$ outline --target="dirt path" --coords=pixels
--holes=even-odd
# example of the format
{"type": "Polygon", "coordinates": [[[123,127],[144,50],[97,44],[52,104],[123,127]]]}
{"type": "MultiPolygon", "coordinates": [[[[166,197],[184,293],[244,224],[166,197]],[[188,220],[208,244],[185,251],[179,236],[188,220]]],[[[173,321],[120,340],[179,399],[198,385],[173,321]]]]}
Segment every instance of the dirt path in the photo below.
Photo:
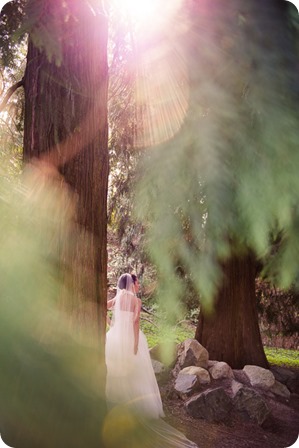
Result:
{"type": "Polygon", "coordinates": [[[221,423],[210,423],[203,420],[193,418],[187,415],[181,400],[163,397],[163,399],[167,422],[181,431],[190,439],[197,443],[199,448],[285,448],[294,444],[297,439],[299,431],[299,395],[293,394],[288,402],[283,400],[275,401],[272,399],[267,399],[267,403],[272,411],[272,415],[261,427],[256,424],[235,419],[231,421],[229,425],[221,423]]]}

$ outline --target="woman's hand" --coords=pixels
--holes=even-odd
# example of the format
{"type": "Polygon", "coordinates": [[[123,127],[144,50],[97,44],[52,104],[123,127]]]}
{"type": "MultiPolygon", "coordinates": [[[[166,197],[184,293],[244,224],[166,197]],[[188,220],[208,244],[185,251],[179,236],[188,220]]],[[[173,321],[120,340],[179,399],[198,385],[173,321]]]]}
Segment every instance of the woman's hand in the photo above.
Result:
{"type": "Polygon", "coordinates": [[[135,302],[134,317],[134,354],[136,355],[138,351],[139,335],[139,330],[140,316],[141,304],[141,300],[139,299],[135,296],[136,304],[135,302]]]}
{"type": "Polygon", "coordinates": [[[134,345],[134,355],[136,355],[138,351],[138,342],[135,342],[134,345]]]}

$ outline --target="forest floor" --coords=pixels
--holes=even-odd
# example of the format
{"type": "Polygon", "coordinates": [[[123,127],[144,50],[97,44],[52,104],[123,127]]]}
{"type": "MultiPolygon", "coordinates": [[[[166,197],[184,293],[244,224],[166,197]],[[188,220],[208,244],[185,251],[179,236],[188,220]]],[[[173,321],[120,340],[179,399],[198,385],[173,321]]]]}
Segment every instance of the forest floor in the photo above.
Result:
{"type": "MultiPolygon", "coordinates": [[[[171,380],[160,387],[164,409],[166,416],[165,420],[171,425],[182,432],[200,448],[285,448],[294,445],[298,437],[299,429],[299,394],[292,394],[289,401],[281,399],[275,400],[268,398],[267,403],[273,413],[262,426],[249,422],[245,422],[236,418],[231,420],[229,424],[221,423],[213,423],[193,418],[187,414],[182,400],[169,393],[171,380]]],[[[120,257],[121,251],[115,237],[110,234],[109,239],[109,264],[111,283],[110,294],[112,299],[114,292],[112,288],[115,284],[115,274],[118,258],[120,257]]],[[[143,313],[144,320],[141,321],[141,326],[151,347],[160,342],[159,337],[160,322],[150,322],[155,320],[153,316],[149,319],[147,315],[143,313]]],[[[182,341],[194,334],[194,328],[191,324],[184,327],[178,326],[177,331],[182,333],[177,334],[178,341],[182,341]]],[[[290,367],[290,369],[299,373],[299,368],[290,367]]]]}
{"type": "MultiPolygon", "coordinates": [[[[168,393],[169,389],[169,382],[161,387],[161,391],[166,418],[168,423],[185,434],[188,438],[196,443],[199,448],[285,448],[294,445],[298,437],[299,429],[299,394],[291,394],[291,398],[288,401],[281,399],[274,400],[269,398],[266,399],[272,415],[260,426],[254,423],[241,421],[240,419],[234,418],[228,423],[213,423],[199,419],[195,419],[188,415],[184,407],[182,400],[168,393]]],[[[295,370],[299,373],[299,369],[295,370]]]]}

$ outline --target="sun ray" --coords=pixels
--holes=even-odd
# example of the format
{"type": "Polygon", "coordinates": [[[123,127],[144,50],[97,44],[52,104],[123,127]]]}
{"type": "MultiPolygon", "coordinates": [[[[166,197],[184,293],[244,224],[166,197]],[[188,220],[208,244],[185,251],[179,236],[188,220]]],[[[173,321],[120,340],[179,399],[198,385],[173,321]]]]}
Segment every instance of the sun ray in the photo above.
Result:
{"type": "Polygon", "coordinates": [[[130,37],[132,44],[132,69],[135,79],[136,132],[135,145],[139,147],[156,145],[173,137],[179,130],[186,116],[189,98],[189,84],[186,64],[180,50],[180,40],[188,32],[184,16],[183,0],[111,0],[120,13],[129,19],[128,23],[131,24],[130,37]]]}

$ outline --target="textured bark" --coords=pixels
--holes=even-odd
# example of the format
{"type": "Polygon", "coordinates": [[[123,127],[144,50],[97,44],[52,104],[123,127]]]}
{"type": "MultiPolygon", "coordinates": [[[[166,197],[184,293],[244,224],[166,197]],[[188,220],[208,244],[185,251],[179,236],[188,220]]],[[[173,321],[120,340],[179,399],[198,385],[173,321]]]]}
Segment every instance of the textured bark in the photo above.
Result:
{"type": "MultiPolygon", "coordinates": [[[[29,162],[38,159],[37,165],[48,172],[56,174],[58,169],[63,179],[62,192],[66,188],[71,191],[69,208],[75,207],[75,215],[67,238],[60,237],[58,251],[62,285],[59,297],[59,305],[69,316],[70,322],[66,329],[66,336],[72,335],[78,354],[82,376],[95,387],[95,396],[90,397],[80,389],[67,396],[67,403],[59,404],[60,396],[53,397],[48,404],[56,410],[50,415],[54,425],[58,425],[61,418],[66,429],[59,434],[61,446],[100,446],[100,428],[104,413],[105,381],[104,346],[106,323],[107,283],[107,222],[108,156],[107,95],[108,83],[107,46],[108,31],[107,16],[101,11],[95,12],[87,1],[52,0],[44,3],[46,9],[42,17],[49,32],[62,48],[62,58],[60,66],[51,60],[47,43],[39,42],[34,34],[29,37],[26,72],[24,78],[25,100],[24,147],[24,161],[29,162]],[[85,356],[93,367],[91,372],[84,364],[85,356]],[[84,408],[84,414],[78,419],[78,411],[84,408]],[[82,334],[84,344],[78,344],[82,334]],[[62,15],[67,7],[69,15],[62,15]]],[[[56,378],[53,370],[53,384],[49,379],[49,387],[67,389],[71,380],[68,376],[56,378]]],[[[28,439],[28,446],[35,446],[36,436],[25,431],[24,439],[28,439]]],[[[25,379],[21,387],[26,388],[25,379]]],[[[67,363],[67,353],[63,362],[67,363]]]]}
{"type": "MultiPolygon", "coordinates": [[[[107,287],[106,217],[108,176],[107,121],[107,86],[108,82],[107,55],[107,17],[102,13],[94,13],[86,2],[70,2],[75,19],[71,16],[64,24],[62,18],[56,17],[54,25],[63,22],[62,32],[59,38],[62,46],[62,64],[58,66],[48,59],[46,52],[35,47],[30,38],[28,47],[27,66],[24,80],[25,92],[24,159],[41,158],[57,166],[77,198],[77,223],[80,229],[80,238],[74,243],[71,254],[61,254],[71,261],[68,271],[74,274],[66,279],[68,290],[72,292],[73,312],[79,311],[80,322],[87,323],[97,312],[102,345],[105,337],[105,326],[107,287]]],[[[59,2],[48,2],[53,18],[60,11],[59,2]]]]}
{"type": "Polygon", "coordinates": [[[224,279],[222,285],[219,289],[215,303],[215,313],[211,316],[207,316],[201,311],[195,337],[208,351],[210,359],[227,362],[232,368],[239,369],[243,368],[247,364],[251,364],[263,367],[268,367],[262,344],[258,323],[258,318],[255,293],[255,261],[253,257],[249,255],[241,257],[234,257],[225,263],[223,267],[224,279]]]}

